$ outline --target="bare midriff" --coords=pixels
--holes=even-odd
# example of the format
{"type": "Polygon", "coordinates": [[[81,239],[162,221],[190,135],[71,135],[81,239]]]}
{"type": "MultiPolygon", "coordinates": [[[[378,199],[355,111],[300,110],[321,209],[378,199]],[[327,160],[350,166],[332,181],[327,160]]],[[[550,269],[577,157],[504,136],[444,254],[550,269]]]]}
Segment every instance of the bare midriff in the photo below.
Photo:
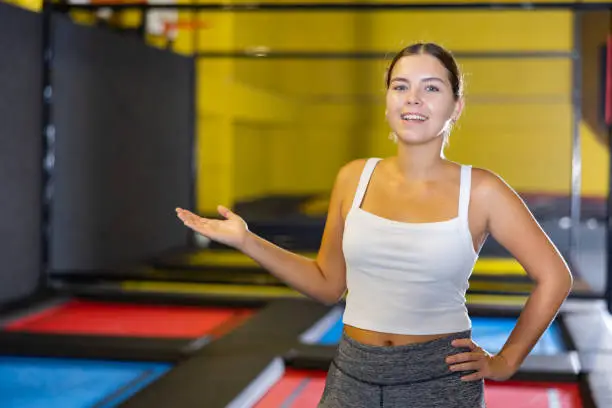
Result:
{"type": "Polygon", "coordinates": [[[344,330],[345,334],[357,342],[364,344],[376,346],[398,346],[421,343],[435,340],[441,338],[450,336],[455,333],[450,333],[426,335],[413,335],[395,334],[372,331],[367,330],[354,327],[349,325],[345,325],[344,330]]]}

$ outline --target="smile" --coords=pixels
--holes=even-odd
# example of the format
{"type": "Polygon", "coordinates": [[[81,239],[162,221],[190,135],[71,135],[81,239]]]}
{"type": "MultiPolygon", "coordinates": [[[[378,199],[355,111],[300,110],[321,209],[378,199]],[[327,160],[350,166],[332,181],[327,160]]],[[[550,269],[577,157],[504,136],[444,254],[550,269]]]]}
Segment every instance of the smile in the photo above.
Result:
{"type": "Polygon", "coordinates": [[[421,122],[427,120],[427,117],[423,115],[414,113],[409,113],[407,114],[403,114],[401,115],[401,119],[405,121],[419,121],[421,122]]]}

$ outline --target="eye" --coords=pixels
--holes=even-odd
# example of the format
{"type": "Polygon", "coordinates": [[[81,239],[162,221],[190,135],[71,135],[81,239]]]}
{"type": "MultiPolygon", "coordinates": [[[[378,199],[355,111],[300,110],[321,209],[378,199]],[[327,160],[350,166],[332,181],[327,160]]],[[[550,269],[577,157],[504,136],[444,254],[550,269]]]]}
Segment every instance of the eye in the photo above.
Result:
{"type": "Polygon", "coordinates": [[[393,90],[402,91],[407,89],[408,88],[404,85],[397,85],[393,87],[393,90]]]}
{"type": "Polygon", "coordinates": [[[439,88],[433,85],[427,85],[426,88],[427,91],[434,92],[439,92],[440,90],[439,88]]]}

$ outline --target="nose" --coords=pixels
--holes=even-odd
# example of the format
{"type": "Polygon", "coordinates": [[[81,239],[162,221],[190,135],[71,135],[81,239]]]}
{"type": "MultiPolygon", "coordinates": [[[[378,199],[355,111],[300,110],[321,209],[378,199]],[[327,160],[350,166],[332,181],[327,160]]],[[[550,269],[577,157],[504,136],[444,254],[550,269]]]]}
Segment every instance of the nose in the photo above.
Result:
{"type": "Polygon", "coordinates": [[[413,90],[409,90],[406,95],[406,103],[409,105],[417,105],[421,104],[420,94],[419,96],[418,90],[414,89],[413,90]]]}

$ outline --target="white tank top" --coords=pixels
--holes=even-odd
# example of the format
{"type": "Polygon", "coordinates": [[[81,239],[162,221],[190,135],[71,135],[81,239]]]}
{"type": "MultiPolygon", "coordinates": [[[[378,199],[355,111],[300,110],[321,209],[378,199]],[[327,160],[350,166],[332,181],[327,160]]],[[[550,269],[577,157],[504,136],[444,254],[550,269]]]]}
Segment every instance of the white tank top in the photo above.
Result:
{"type": "Polygon", "coordinates": [[[351,208],[345,220],[343,247],[347,270],[347,289],[346,306],[343,318],[343,323],[362,329],[395,334],[436,334],[456,332],[471,329],[471,323],[465,303],[468,280],[479,255],[474,249],[468,223],[468,211],[471,182],[471,166],[462,165],[461,173],[458,216],[449,220],[427,223],[407,223],[387,219],[362,210],[361,204],[375,166],[382,159],[372,158],[366,161],[351,208]]]}

